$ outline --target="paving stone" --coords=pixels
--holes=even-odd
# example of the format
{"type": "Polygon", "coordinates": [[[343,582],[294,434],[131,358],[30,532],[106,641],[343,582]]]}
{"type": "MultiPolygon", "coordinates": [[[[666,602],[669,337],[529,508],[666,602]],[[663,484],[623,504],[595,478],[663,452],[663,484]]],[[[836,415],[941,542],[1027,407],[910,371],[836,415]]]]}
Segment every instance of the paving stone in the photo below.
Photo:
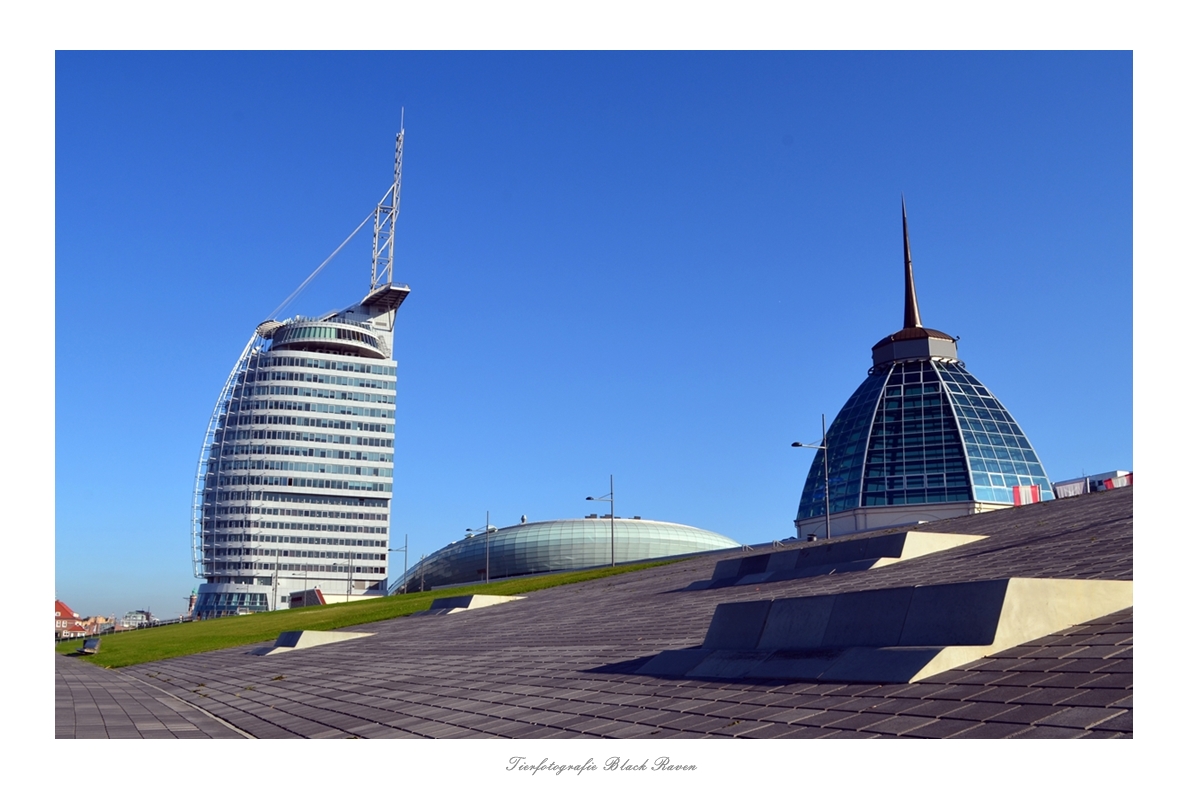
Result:
{"type": "Polygon", "coordinates": [[[975,699],[980,702],[1015,703],[1021,701],[1021,698],[1036,694],[1038,689],[1030,687],[1000,686],[992,686],[982,693],[975,695],[975,699]]]}
{"type": "Polygon", "coordinates": [[[200,709],[259,737],[329,736],[477,738],[512,737],[590,738],[833,737],[870,734],[921,738],[1079,735],[1132,737],[1132,609],[1076,626],[912,685],[691,679],[635,674],[641,657],[700,646],[719,603],[804,597],[1018,576],[1132,578],[1132,490],[1104,493],[920,525],[921,530],[990,536],[973,544],[877,570],[853,572],[705,591],[685,591],[692,580],[709,578],[719,555],[590,583],[549,588],[488,618],[400,618],[355,628],[375,635],[341,644],[333,655],[312,650],[287,654],[284,664],[248,655],[251,648],[234,648],[116,670],[100,670],[81,660],[55,671],[55,732],[60,737],[106,737],[135,730],[179,736],[242,737],[200,709]]]}
{"type": "Polygon", "coordinates": [[[1029,727],[1012,736],[1011,739],[1026,739],[1030,738],[1037,739],[1081,738],[1087,734],[1087,730],[1062,727],[1040,726],[1029,727]]]}
{"type": "Polygon", "coordinates": [[[906,735],[910,737],[937,738],[950,738],[980,726],[980,723],[961,719],[944,719],[928,721],[922,718],[926,723],[909,731],[906,735]]]}
{"type": "Polygon", "coordinates": [[[993,702],[967,701],[969,702],[960,703],[960,707],[943,712],[940,717],[963,719],[973,721],[986,721],[992,719],[997,722],[1004,708],[1010,707],[993,702]]]}
{"type": "Polygon", "coordinates": [[[996,705],[997,712],[982,720],[991,720],[995,722],[1025,724],[1033,724],[1050,717],[1060,712],[1058,708],[1041,705],[996,705]]]}
{"type": "Polygon", "coordinates": [[[1068,700],[1062,701],[1059,705],[1069,705],[1099,707],[1106,707],[1122,705],[1126,703],[1132,704],[1133,693],[1131,689],[1090,688],[1068,700]]]}
{"type": "Polygon", "coordinates": [[[812,739],[827,738],[835,735],[842,731],[837,729],[828,728],[802,727],[798,727],[785,735],[778,736],[781,738],[795,739],[802,738],[808,738],[812,739]]]}
{"type": "Polygon", "coordinates": [[[1041,684],[1052,673],[1042,672],[1011,672],[995,673],[995,677],[986,684],[991,687],[1004,686],[1026,688],[1041,684]]]}
{"type": "Polygon", "coordinates": [[[886,714],[896,714],[909,713],[912,709],[927,705],[930,700],[919,699],[893,698],[881,701],[870,707],[868,711],[886,714]]]}
{"type": "Polygon", "coordinates": [[[1122,709],[1116,708],[1075,707],[1064,709],[1042,721],[1047,726],[1073,727],[1077,729],[1088,729],[1129,712],[1122,709]]]}
{"type": "Polygon", "coordinates": [[[1086,686],[1099,678],[1094,674],[1057,672],[1059,673],[1049,673],[1038,676],[1039,680],[1035,681],[1032,686],[1039,687],[1078,688],[1086,686]]]}
{"type": "Polygon", "coordinates": [[[1026,729],[1029,725],[998,723],[992,722],[987,722],[952,736],[954,738],[995,739],[1012,737],[1026,729]]]}
{"type": "Polygon", "coordinates": [[[1035,690],[1020,696],[1010,701],[1022,704],[1056,705],[1060,703],[1074,704],[1074,698],[1085,692],[1081,689],[1069,688],[1040,687],[1035,690]]]}
{"type": "Polygon", "coordinates": [[[1088,676],[1092,678],[1082,685],[1083,688],[1118,688],[1133,689],[1132,669],[1130,671],[1123,673],[1096,674],[1096,677],[1088,676]]]}

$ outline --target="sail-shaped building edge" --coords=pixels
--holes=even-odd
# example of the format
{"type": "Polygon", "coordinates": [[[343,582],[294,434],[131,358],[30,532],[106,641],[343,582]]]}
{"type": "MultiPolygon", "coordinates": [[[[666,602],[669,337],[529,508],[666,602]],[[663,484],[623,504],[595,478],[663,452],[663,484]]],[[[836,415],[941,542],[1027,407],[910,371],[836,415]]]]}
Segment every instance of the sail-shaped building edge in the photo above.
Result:
{"type": "Polygon", "coordinates": [[[915,287],[904,199],[902,214],[905,283],[903,328],[877,342],[872,348],[873,362],[865,378],[829,425],[824,440],[825,450],[817,450],[802,491],[796,521],[798,537],[836,535],[964,515],[1055,499],[1049,479],[1031,443],[1011,414],[957,357],[957,339],[941,331],[923,327],[915,287]]]}
{"type": "Polygon", "coordinates": [[[282,322],[267,319],[256,328],[223,386],[206,432],[199,460],[191,516],[192,559],[196,576],[203,578],[193,616],[198,619],[287,608],[294,593],[305,599],[313,589],[325,600],[349,600],[382,594],[386,590],[394,446],[397,367],[392,350],[396,315],[410,288],[391,280],[395,222],[398,213],[403,139],[403,131],[398,135],[394,183],[375,210],[371,286],[361,301],[318,317],[297,316],[282,322]]]}

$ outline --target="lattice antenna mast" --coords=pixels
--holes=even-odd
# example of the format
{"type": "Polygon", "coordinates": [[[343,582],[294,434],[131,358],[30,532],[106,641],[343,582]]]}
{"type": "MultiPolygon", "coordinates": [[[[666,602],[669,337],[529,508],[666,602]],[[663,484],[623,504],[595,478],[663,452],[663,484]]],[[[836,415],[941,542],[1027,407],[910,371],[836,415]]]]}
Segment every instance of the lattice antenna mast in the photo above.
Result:
{"type": "Polygon", "coordinates": [[[402,164],[404,137],[403,115],[402,109],[400,130],[396,139],[396,145],[393,184],[375,209],[371,281],[370,286],[371,292],[383,284],[391,284],[393,274],[395,230],[399,209],[402,174],[402,164]]]}

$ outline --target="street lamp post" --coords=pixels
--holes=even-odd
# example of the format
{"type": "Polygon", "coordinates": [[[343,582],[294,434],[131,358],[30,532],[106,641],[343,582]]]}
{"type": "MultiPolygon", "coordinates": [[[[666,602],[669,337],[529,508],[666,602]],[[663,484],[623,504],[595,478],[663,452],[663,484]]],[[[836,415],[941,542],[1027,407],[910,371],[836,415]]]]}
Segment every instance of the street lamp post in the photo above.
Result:
{"type": "MultiPolygon", "coordinates": [[[[492,528],[489,523],[489,510],[486,513],[485,538],[485,563],[484,584],[489,583],[489,536],[492,528]]],[[[474,532],[473,528],[467,528],[467,532],[474,532]]]]}
{"type": "Polygon", "coordinates": [[[407,569],[408,549],[407,534],[405,534],[405,543],[403,548],[390,548],[386,551],[390,553],[395,552],[404,552],[404,559],[403,586],[402,593],[406,595],[407,593],[407,569]]]}
{"type": "Polygon", "coordinates": [[[824,483],[826,539],[831,538],[831,522],[830,513],[829,482],[827,437],[825,415],[822,413],[822,439],[820,444],[807,444],[799,442],[793,442],[791,447],[801,447],[812,448],[822,452],[824,476],[824,483]]]}
{"type": "Polygon", "coordinates": [[[345,564],[337,560],[332,564],[335,568],[340,567],[346,568],[347,578],[347,591],[348,602],[350,601],[352,596],[353,576],[353,552],[348,553],[348,560],[345,564]]]}
{"type": "Polygon", "coordinates": [[[611,566],[616,566],[615,545],[615,524],[613,474],[610,474],[610,490],[609,494],[598,497],[587,496],[586,501],[609,501],[610,505],[610,528],[611,566]]]}

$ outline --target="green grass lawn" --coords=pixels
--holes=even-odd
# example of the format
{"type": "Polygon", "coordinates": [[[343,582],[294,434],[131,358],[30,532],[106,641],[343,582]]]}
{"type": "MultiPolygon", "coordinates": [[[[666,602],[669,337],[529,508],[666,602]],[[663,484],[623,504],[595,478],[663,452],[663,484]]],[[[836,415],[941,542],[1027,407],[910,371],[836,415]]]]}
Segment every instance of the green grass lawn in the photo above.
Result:
{"type": "MultiPolygon", "coordinates": [[[[78,656],[101,666],[114,668],[226,648],[271,641],[285,630],[329,630],[400,617],[428,609],[434,599],[479,593],[493,595],[518,595],[550,587],[601,578],[667,564],[675,561],[657,561],[648,563],[512,579],[482,584],[323,606],[261,613],[185,623],[116,633],[103,636],[99,653],[91,656],[78,656]]],[[[72,654],[82,645],[81,638],[59,642],[54,649],[59,653],[72,654]]]]}

